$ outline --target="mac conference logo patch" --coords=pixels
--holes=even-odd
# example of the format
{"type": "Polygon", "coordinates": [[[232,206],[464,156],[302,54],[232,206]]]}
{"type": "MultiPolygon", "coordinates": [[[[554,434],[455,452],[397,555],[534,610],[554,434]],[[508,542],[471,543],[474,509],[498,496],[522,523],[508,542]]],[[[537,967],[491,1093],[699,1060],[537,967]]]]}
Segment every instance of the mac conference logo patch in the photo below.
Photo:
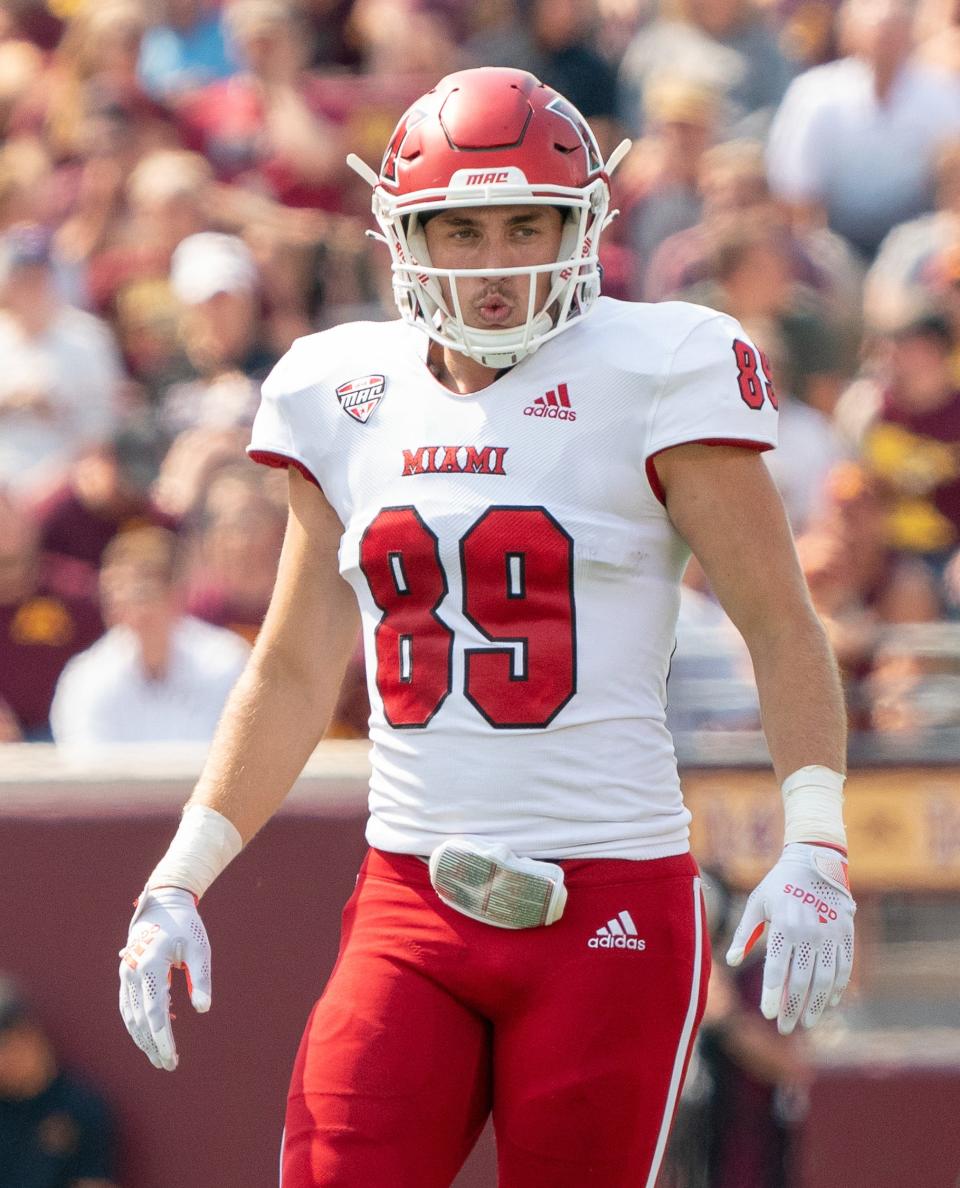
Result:
{"type": "Polygon", "coordinates": [[[364,424],[368,421],[382,400],[385,387],[385,376],[380,374],[371,374],[349,380],[338,386],[335,391],[343,411],[359,423],[364,424]]]}

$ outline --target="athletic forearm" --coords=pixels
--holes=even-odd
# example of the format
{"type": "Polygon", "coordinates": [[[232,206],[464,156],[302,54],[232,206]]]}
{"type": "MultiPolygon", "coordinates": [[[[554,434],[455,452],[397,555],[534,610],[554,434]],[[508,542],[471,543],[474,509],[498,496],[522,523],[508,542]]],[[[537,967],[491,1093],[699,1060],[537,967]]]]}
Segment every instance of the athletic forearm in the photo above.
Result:
{"type": "Polygon", "coordinates": [[[824,631],[814,615],[782,616],[781,621],[767,630],[758,630],[747,637],[755,671],[765,735],[777,777],[781,782],[790,774],[808,765],[821,765],[838,772],[845,771],[846,737],[846,716],[842,691],[835,661],[824,631]]]}

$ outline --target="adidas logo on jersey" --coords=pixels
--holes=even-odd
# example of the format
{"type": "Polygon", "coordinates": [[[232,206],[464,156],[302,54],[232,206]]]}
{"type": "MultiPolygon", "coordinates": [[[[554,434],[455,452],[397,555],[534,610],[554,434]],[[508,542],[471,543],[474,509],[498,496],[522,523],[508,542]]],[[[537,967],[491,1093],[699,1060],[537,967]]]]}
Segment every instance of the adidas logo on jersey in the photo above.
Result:
{"type": "Polygon", "coordinates": [[[628,911],[624,910],[598,929],[595,935],[589,938],[587,942],[588,947],[596,949],[627,949],[637,951],[644,951],[646,947],[645,939],[639,937],[636,926],[628,911]]]}
{"type": "Polygon", "coordinates": [[[544,396],[536,398],[533,402],[524,409],[524,415],[551,419],[576,421],[576,413],[572,408],[566,383],[560,383],[556,390],[550,390],[544,396]]]}

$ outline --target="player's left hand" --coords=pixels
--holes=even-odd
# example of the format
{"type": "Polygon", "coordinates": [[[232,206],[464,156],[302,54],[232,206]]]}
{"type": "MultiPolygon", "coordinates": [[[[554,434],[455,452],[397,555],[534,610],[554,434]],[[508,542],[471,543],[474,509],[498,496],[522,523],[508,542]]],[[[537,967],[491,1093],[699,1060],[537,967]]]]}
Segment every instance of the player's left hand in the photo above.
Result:
{"type": "Polygon", "coordinates": [[[816,1023],[827,1006],[837,1005],[850,979],[854,947],[853,917],[857,907],[850,893],[846,859],[833,848],[798,842],[786,845],[778,862],[750,895],[725,960],[736,967],[768,928],[760,1012],[768,1019],[777,1019],[779,1033],[790,1034],[799,1020],[808,1029],[816,1023]]]}

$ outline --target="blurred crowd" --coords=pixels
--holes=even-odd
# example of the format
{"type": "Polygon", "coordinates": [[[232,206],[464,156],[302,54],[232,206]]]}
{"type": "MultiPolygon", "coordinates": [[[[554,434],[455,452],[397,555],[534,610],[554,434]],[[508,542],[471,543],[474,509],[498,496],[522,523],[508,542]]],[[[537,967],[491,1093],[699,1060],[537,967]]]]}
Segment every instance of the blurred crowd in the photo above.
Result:
{"type": "MultiPolygon", "coordinates": [[[[796,533],[802,565],[841,662],[854,729],[904,734],[960,722],[960,3],[950,0],[380,0],[3,0],[0,24],[0,741],[55,739],[64,745],[206,739],[266,611],[286,517],[284,477],[251,464],[243,456],[262,378],[295,337],[355,317],[394,317],[386,255],[366,239],[370,191],[344,165],[351,150],[375,165],[401,111],[444,73],[472,64],[525,67],[567,95],[587,115],[607,153],[626,134],[635,145],[614,179],[616,220],[602,252],[605,292],[620,299],[698,301],[737,316],[771,361],[781,413],[781,448],[767,456],[796,533]]],[[[670,695],[674,728],[755,727],[756,701],[739,643],[694,566],[689,569],[670,695]]],[[[358,649],[331,730],[341,738],[364,735],[367,710],[358,649]]]]}
{"type": "Polygon", "coordinates": [[[61,1066],[60,1054],[34,1008],[18,984],[0,970],[0,1188],[118,1188],[112,1174],[116,1158],[116,1129],[111,1109],[98,1091],[71,1070],[61,1066]]]}

